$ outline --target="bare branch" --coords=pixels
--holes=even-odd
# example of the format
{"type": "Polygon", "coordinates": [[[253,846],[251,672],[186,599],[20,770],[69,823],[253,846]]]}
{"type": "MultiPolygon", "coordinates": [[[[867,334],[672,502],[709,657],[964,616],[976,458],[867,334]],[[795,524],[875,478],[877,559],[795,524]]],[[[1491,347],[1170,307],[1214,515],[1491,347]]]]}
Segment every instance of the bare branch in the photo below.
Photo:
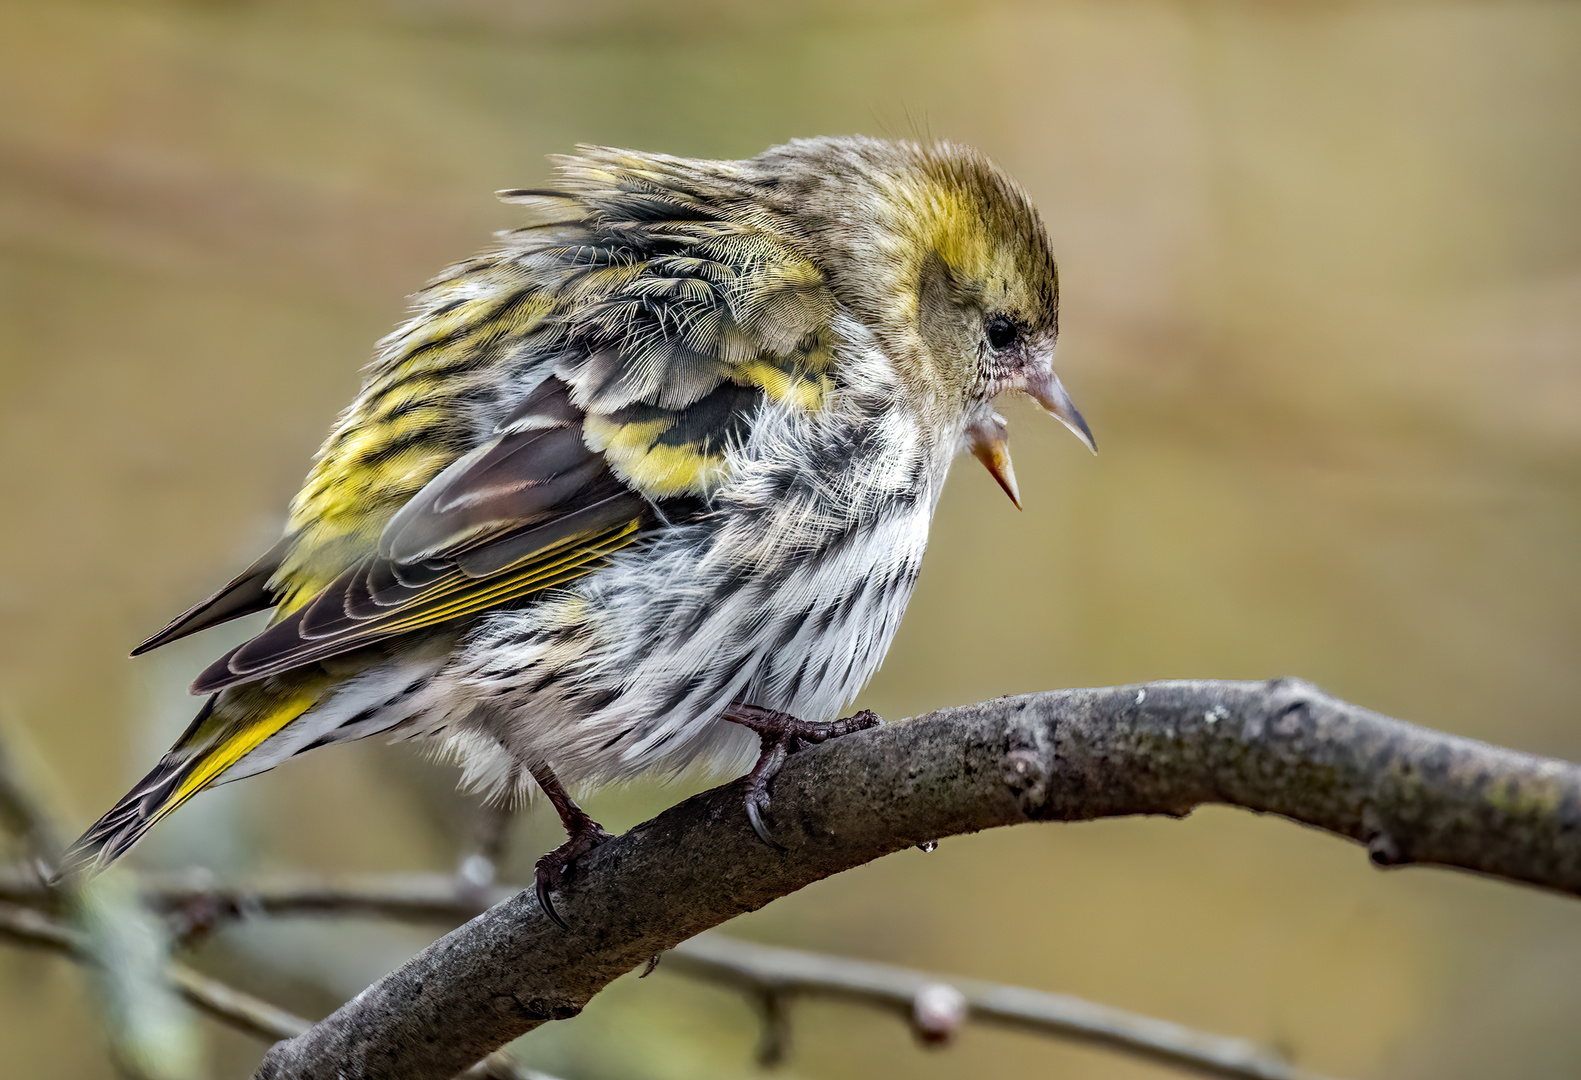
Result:
{"type": "Polygon", "coordinates": [[[499,1050],[457,1076],[456,1080],[556,1080],[556,1078],[524,1066],[509,1055],[499,1050]]]}
{"type": "Polygon", "coordinates": [[[70,931],[38,912],[4,904],[0,909],[0,937],[17,944],[43,949],[71,956],[76,948],[76,936],[70,931]]]}
{"type": "MultiPolygon", "coordinates": [[[[966,1001],[972,1019],[1021,1027],[1054,1036],[1074,1038],[1217,1075],[1241,1078],[1293,1078],[1305,1075],[1254,1046],[1068,996],[993,984],[966,981],[807,952],[752,945],[712,933],[681,943],[664,956],[663,970],[724,983],[744,990],[765,1011],[765,1039],[757,1057],[766,1065],[782,1059],[785,1051],[784,1008],[786,994],[841,996],[899,1008],[910,1019],[918,986],[976,987],[966,1001]]],[[[478,891],[451,876],[434,874],[370,875],[327,879],[304,876],[274,878],[238,885],[206,885],[208,874],[144,875],[141,880],[144,902],[154,910],[204,912],[217,921],[264,916],[377,916],[399,921],[461,923],[480,912],[478,891]]],[[[0,898],[40,903],[48,893],[21,878],[0,880],[0,898]]],[[[485,895],[498,903],[514,894],[514,888],[496,886],[485,895]]]]}
{"type": "Polygon", "coordinates": [[[373,1080],[440,1080],[545,1021],[573,1016],[610,981],[683,940],[823,877],[938,837],[1029,821],[1078,820],[1143,813],[1181,815],[1212,801],[1279,814],[1365,843],[1379,866],[1419,862],[1461,867],[1574,893],[1581,890],[1581,768],[1422,729],[1336,700],[1297,680],[1270,683],[1186,682],[1044,693],[945,711],[843,738],[793,756],[775,782],[770,822],[784,849],[762,845],[746,824],[741,780],[687,800],[580,859],[560,902],[574,929],[564,933],[545,917],[530,893],[518,894],[440,940],[301,1037],[271,1049],[257,1075],[268,1080],[358,1075],[373,1080]]]}
{"type": "Polygon", "coordinates": [[[913,1024],[919,996],[945,985],[964,995],[967,1019],[1086,1042],[1213,1076],[1241,1080],[1320,1080],[1247,1041],[1201,1033],[1192,1029],[1064,995],[967,979],[949,979],[900,967],[748,943],[709,932],[682,943],[665,956],[658,970],[732,985],[752,995],[784,1002],[791,995],[832,997],[883,1007],[913,1024]]]}
{"type": "Polygon", "coordinates": [[[166,975],[182,996],[201,1011],[237,1029],[264,1039],[291,1038],[312,1026],[311,1022],[177,962],[167,964],[166,975]]]}
{"type": "MultiPolygon", "coordinates": [[[[143,876],[142,892],[149,907],[169,913],[187,912],[221,922],[258,916],[362,915],[408,922],[435,922],[453,925],[474,917],[518,890],[496,886],[480,886],[457,875],[418,874],[329,877],[306,875],[279,876],[239,885],[217,885],[205,874],[143,876]]],[[[0,882],[0,894],[7,885],[0,882]]]]}
{"type": "MultiPolygon", "coordinates": [[[[167,965],[164,973],[177,992],[193,1006],[229,1026],[266,1040],[290,1039],[310,1029],[311,1022],[174,961],[167,965]]],[[[85,963],[80,935],[35,910],[8,904],[0,904],[0,938],[22,945],[45,949],[85,963]]],[[[502,1052],[495,1052],[459,1074],[456,1080],[555,1080],[549,1076],[525,1068],[502,1052]]]]}
{"type": "MultiPolygon", "coordinates": [[[[137,878],[138,893],[148,908],[168,914],[208,907],[211,917],[221,922],[260,916],[302,916],[325,915],[370,916],[405,922],[459,923],[473,917],[518,889],[493,886],[481,892],[455,875],[424,873],[327,876],[308,874],[273,875],[237,883],[220,883],[206,870],[140,873],[137,878]]],[[[60,893],[22,873],[0,873],[0,900],[43,908],[59,905],[60,893]]]]}
{"type": "MultiPolygon", "coordinates": [[[[172,919],[183,931],[175,935],[183,940],[194,936],[191,931],[210,933],[228,923],[263,916],[367,916],[403,922],[458,925],[518,891],[514,888],[478,885],[457,875],[423,873],[331,876],[300,874],[279,875],[238,883],[219,883],[205,870],[142,874],[136,880],[143,905],[172,919]]],[[[32,874],[0,871],[0,900],[54,912],[61,910],[61,891],[42,884],[32,874]]]]}
{"type": "MultiPolygon", "coordinates": [[[[301,1034],[313,1026],[310,1022],[173,961],[166,966],[166,975],[182,997],[198,1009],[227,1024],[265,1039],[288,1039],[301,1034]]],[[[81,962],[88,962],[80,935],[37,911],[11,905],[0,905],[0,937],[16,943],[47,949],[81,962]]]]}
{"type": "MultiPolygon", "coordinates": [[[[84,888],[75,882],[52,889],[50,907],[66,920],[74,937],[74,952],[88,959],[112,1057],[121,1073],[142,1080],[189,1080],[199,1072],[199,1049],[193,1019],[162,975],[169,947],[167,928],[138,903],[119,877],[108,876],[84,888]]],[[[0,740],[0,820],[21,838],[26,854],[26,880],[35,889],[46,889],[61,850],[53,812],[42,792],[44,769],[20,727],[11,726],[0,740]]]]}

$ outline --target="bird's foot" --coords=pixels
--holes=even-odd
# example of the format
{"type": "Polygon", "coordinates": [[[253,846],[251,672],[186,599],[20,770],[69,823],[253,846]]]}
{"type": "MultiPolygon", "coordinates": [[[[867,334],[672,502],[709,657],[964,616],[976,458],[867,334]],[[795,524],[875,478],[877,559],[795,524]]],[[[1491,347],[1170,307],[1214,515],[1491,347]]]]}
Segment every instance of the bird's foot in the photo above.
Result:
{"type": "Polygon", "coordinates": [[[826,722],[804,721],[788,714],[743,703],[735,703],[724,712],[724,718],[742,725],[759,734],[761,743],[760,756],[747,777],[746,811],[753,831],[765,844],[783,849],[767,829],[762,816],[769,803],[768,786],[790,755],[806,747],[880,725],[881,719],[870,710],[862,710],[852,716],[826,722]]]}
{"type": "Polygon", "coordinates": [[[541,907],[547,917],[562,929],[569,931],[570,927],[552,903],[551,892],[560,890],[567,872],[578,858],[613,838],[601,825],[583,813],[579,818],[567,823],[568,839],[559,847],[541,857],[535,865],[535,892],[541,907]]]}

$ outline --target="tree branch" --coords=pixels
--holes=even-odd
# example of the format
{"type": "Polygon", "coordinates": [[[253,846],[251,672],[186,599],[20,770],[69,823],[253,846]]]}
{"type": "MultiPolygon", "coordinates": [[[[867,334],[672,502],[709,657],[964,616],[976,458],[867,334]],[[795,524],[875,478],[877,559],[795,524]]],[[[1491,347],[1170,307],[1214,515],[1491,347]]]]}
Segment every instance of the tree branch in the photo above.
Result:
{"type": "MultiPolygon", "coordinates": [[[[163,974],[187,1002],[213,1018],[246,1033],[268,1040],[289,1039],[310,1029],[311,1022],[177,962],[169,962],[163,974]]],[[[13,943],[48,950],[81,962],[89,962],[80,934],[31,909],[0,903],[0,938],[13,943]]],[[[507,1055],[497,1051],[458,1074],[456,1080],[552,1080],[556,1079],[523,1067],[507,1055]]]]}
{"type": "MultiPolygon", "coordinates": [[[[919,1024],[915,999],[919,987],[946,988],[951,994],[967,990],[957,1022],[969,1018],[1077,1040],[1235,1080],[1294,1080],[1307,1075],[1250,1043],[1199,1032],[1175,1024],[1069,996],[971,980],[961,980],[805,951],[759,946],[720,935],[705,934],[681,943],[666,955],[662,970],[735,987],[777,1008],[787,995],[843,997],[903,1011],[927,1042],[946,1042],[952,1031],[929,1031],[919,1024]]],[[[298,875],[277,876],[245,883],[219,885],[206,873],[142,874],[138,884],[145,906],[194,923],[209,933],[230,921],[268,916],[373,917],[413,923],[462,923],[518,891],[508,886],[477,887],[455,875],[425,874],[357,875],[333,878],[298,875]]],[[[0,877],[0,900],[47,907],[54,898],[49,890],[24,876],[0,877]]],[[[765,1043],[768,1059],[782,1040],[771,1037],[765,1043]]]]}
{"type": "Polygon", "coordinates": [[[658,970],[727,984],[761,996],[827,996],[879,1006],[899,1014],[929,1041],[946,1041],[960,1021],[969,1020],[1077,1040],[1228,1080],[1320,1080],[1247,1041],[1206,1034],[1178,1025],[1064,995],[967,979],[950,979],[895,966],[748,943],[707,932],[681,944],[665,956],[658,970]],[[929,997],[957,994],[962,1008],[954,1023],[928,1024],[924,1014],[929,997]]]}
{"type": "MultiPolygon", "coordinates": [[[[180,964],[172,962],[166,966],[166,975],[181,996],[201,1011],[231,1026],[265,1039],[289,1039],[306,1031],[312,1026],[310,1022],[180,964]]],[[[46,949],[80,961],[88,959],[79,934],[35,911],[9,905],[0,905],[0,937],[16,943],[46,949]]]]}
{"type": "Polygon", "coordinates": [[[274,1046],[258,1071],[262,1080],[354,1075],[372,1080],[441,1080],[547,1020],[571,1017],[611,980],[697,933],[834,873],[939,837],[1034,820],[1081,820],[1142,813],[1181,815],[1204,803],[1226,803],[1279,814],[1363,842],[1379,866],[1417,862],[1456,866],[1573,893],[1581,891],[1581,768],[1423,729],[1333,699],[1297,680],[1267,683],[1187,682],[1044,693],[944,711],[854,735],[794,755],[774,783],[770,822],[784,850],[758,842],[745,821],[741,780],[684,801],[581,859],[559,903],[574,929],[563,933],[544,916],[529,891],[511,898],[438,941],[299,1038],[274,1046]]]}
{"type": "MultiPolygon", "coordinates": [[[[138,894],[149,910],[217,925],[258,916],[366,916],[415,923],[462,923],[518,891],[516,887],[478,886],[455,875],[427,873],[327,876],[307,874],[272,875],[239,883],[220,883],[208,871],[142,872],[136,879],[138,894]]],[[[0,901],[47,909],[61,908],[62,893],[25,873],[0,871],[0,901]]]]}

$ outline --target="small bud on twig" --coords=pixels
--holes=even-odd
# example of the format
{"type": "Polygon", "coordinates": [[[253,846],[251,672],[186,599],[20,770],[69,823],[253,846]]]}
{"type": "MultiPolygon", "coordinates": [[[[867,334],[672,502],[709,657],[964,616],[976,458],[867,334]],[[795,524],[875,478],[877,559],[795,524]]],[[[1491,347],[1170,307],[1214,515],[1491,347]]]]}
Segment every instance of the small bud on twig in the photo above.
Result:
{"type": "Polygon", "coordinates": [[[914,996],[912,1022],[913,1030],[922,1044],[930,1046],[942,1046],[951,1041],[966,1019],[968,1008],[967,999],[961,991],[947,983],[927,983],[919,988],[914,996]]]}

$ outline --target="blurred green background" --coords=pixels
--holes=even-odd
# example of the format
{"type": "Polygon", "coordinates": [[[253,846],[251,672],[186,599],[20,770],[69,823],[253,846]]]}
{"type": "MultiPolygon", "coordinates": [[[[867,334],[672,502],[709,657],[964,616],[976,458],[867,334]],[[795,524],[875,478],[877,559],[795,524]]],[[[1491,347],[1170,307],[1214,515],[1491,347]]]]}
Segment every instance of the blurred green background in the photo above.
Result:
{"type": "MultiPolygon", "coordinates": [[[[86,824],[152,763],[196,707],[184,684],[239,632],[223,631],[131,663],[126,649],[266,547],[323,431],[357,386],[358,368],[425,278],[513,221],[492,190],[542,181],[545,154],[593,141],[689,155],[742,157],[795,135],[854,132],[949,137],[978,144],[1020,178],[1044,211],[1062,263],[1065,329],[1057,365],[1104,448],[1097,459],[1031,409],[1010,406],[1024,514],[966,461],[941,501],[925,575],[888,663],[860,703],[892,718],[1000,694],[1160,678],[1301,676],[1381,712],[1527,750],[1581,759],[1581,5],[1570,3],[1233,3],[1216,0],[1031,3],[459,2],[50,2],[0,5],[0,681],[5,708],[54,771],[72,830],[86,824]]],[[[1185,819],[1026,827],[909,852],[812,887],[728,928],[744,936],[1063,991],[1279,1046],[1305,1066],[1359,1079],[1581,1075],[1581,910],[1573,901],[1449,872],[1371,870],[1361,849],[1272,818],[1212,809],[1185,819]]],[[[368,743],[320,752],[273,774],[199,797],[133,857],[141,865],[250,870],[449,870],[466,815],[449,768],[368,743]]],[[[738,997],[661,976],[620,982],[577,1019],[540,1030],[517,1047],[526,1061],[576,1079],[750,1076],[754,1014],[738,997]]],[[[1028,1075],[1141,1080],[1175,1073],[1043,1039],[973,1028],[949,1051],[920,1051],[889,1017],[815,1003],[800,1006],[788,1076],[1028,1075]]],[[[425,942],[421,931],[299,921],[226,930],[195,962],[316,1017],[425,942]]],[[[54,958],[0,948],[0,1075],[37,1079],[111,1076],[81,972],[54,958]]],[[[690,789],[641,786],[594,796],[590,808],[614,829],[637,822],[690,789]]],[[[205,1025],[215,1076],[247,1076],[261,1045],[205,1025]]],[[[512,871],[521,875],[557,835],[536,809],[513,838],[512,871]]]]}

